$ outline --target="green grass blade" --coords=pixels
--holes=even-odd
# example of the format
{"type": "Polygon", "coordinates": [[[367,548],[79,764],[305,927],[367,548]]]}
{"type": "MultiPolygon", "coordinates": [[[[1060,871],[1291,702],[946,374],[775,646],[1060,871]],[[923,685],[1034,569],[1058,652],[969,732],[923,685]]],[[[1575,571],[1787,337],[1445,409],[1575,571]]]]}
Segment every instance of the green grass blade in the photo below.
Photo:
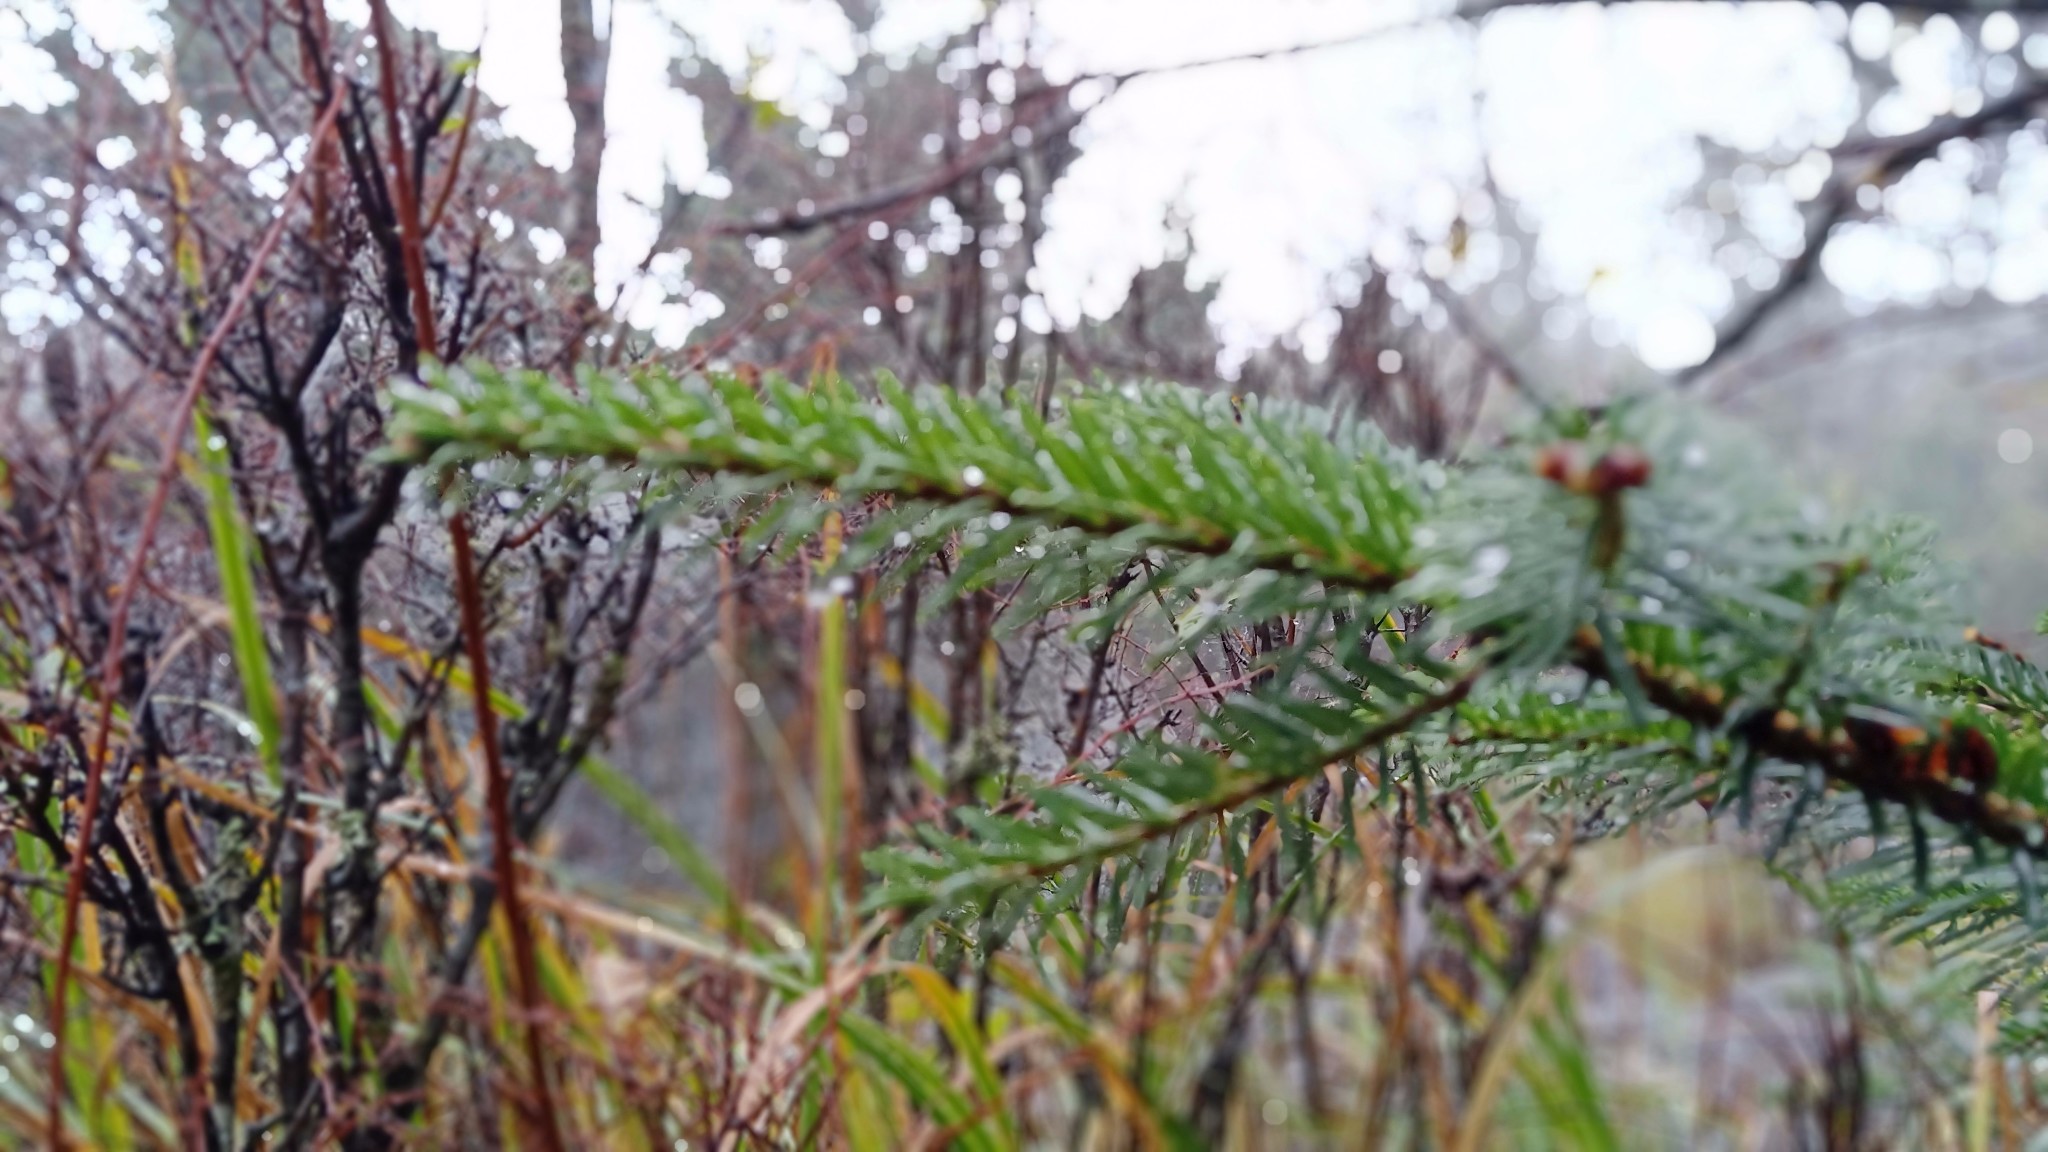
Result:
{"type": "Polygon", "coordinates": [[[258,743],[261,760],[272,785],[281,785],[279,758],[281,728],[251,566],[251,538],[235,507],[225,439],[216,434],[202,412],[194,411],[194,422],[201,466],[199,472],[222,594],[229,617],[232,650],[242,686],[246,712],[258,743]]]}

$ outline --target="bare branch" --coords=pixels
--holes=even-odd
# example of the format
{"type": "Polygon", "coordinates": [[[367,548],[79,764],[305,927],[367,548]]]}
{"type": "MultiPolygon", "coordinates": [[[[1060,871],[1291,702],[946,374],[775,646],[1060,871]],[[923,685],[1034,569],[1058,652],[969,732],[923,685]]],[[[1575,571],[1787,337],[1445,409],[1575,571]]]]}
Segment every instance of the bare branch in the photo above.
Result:
{"type": "Polygon", "coordinates": [[[1831,232],[1857,210],[1857,193],[1862,186],[1887,184],[1934,154],[1948,140],[1974,138],[1999,125],[2027,116],[2036,104],[2048,98],[2048,80],[2039,80],[1967,117],[1950,119],[1898,140],[1874,160],[1848,176],[1838,174],[1821,196],[1819,209],[1809,217],[1802,250],[1784,269],[1778,283],[1732,316],[1717,335],[1715,347],[1705,360],[1680,374],[1680,384],[1695,384],[1748,340],[1767,319],[1798,293],[1814,275],[1831,232]]]}

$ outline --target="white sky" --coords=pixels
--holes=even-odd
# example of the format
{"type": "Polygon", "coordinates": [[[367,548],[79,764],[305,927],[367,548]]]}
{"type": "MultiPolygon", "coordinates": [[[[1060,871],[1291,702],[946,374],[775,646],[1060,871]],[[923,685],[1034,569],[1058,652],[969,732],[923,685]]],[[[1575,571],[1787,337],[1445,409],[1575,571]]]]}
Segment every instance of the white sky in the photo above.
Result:
{"type": "MultiPolygon", "coordinates": [[[[1544,332],[1631,344],[1651,367],[1673,369],[1703,359],[1739,284],[1764,288],[1800,243],[1802,206],[1829,174],[1824,150],[1853,135],[1910,132],[1938,115],[1969,112],[2012,86],[2018,56],[2048,67],[2048,38],[2022,39],[2006,16],[1964,29],[1943,16],[1900,30],[1883,9],[1783,4],[1586,5],[1506,11],[1483,25],[1415,23],[1444,0],[1038,0],[1034,26],[1023,0],[1004,0],[996,19],[1002,63],[1034,62],[1053,76],[1171,63],[1387,29],[1376,38],[1318,52],[1147,77],[1114,94],[1088,118],[1082,154],[1052,196],[1029,324],[1113,313],[1135,271],[1187,250],[1190,278],[1218,288],[1211,321],[1237,351],[1290,335],[1314,348],[1336,297],[1369,254],[1425,313],[1415,271],[1425,266],[1505,314],[1540,308],[1544,332]],[[1439,247],[1456,215],[1484,224],[1489,182],[1518,207],[1534,251],[1481,239],[1453,259],[1439,247]],[[1851,51],[1895,72],[1900,88],[1858,124],[1851,51]],[[1708,192],[1712,210],[1686,207],[1704,170],[1707,145],[1753,153],[1757,162],[1708,192]],[[1726,222],[1738,216],[1760,244],[1736,237],[1726,222]],[[1186,224],[1184,241],[1165,226],[1169,210],[1186,224]],[[1535,264],[1490,286],[1510,265],[1535,264]]],[[[815,128],[827,128],[863,45],[831,0],[610,0],[611,59],[599,277],[602,295],[671,344],[721,306],[705,292],[671,300],[657,279],[619,289],[647,252],[662,183],[690,189],[710,181],[699,104],[667,79],[687,35],[698,56],[815,128]]],[[[2022,135],[1992,194],[1971,193],[1979,147],[1963,142],[1885,193],[1886,220],[1849,228],[1830,247],[1821,269],[1855,304],[1920,303],[1978,288],[2015,303],[2048,292],[2048,146],[2022,135]]],[[[484,47],[479,83],[503,109],[502,129],[534,144],[541,163],[566,164],[571,124],[563,99],[555,0],[393,0],[399,18],[435,30],[449,48],[484,47]]],[[[67,84],[28,41],[55,17],[55,0],[19,0],[0,8],[0,102],[36,107],[65,101],[67,84]]],[[[148,53],[158,47],[150,0],[77,0],[68,7],[101,50],[136,53],[120,70],[136,98],[162,98],[148,53]]],[[[867,47],[900,58],[971,23],[981,0],[890,0],[867,47]]],[[[275,145],[241,140],[250,165],[277,182],[275,145]]],[[[328,0],[337,17],[361,19],[365,0],[328,0]]],[[[19,297],[0,306],[19,320],[19,297]]]]}

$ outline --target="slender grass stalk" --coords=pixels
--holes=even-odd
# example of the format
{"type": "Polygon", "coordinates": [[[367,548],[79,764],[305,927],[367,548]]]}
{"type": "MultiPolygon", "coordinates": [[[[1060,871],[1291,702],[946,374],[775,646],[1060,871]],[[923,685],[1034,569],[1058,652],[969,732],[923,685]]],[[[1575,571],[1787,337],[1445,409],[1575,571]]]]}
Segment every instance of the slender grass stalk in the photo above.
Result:
{"type": "Polygon", "coordinates": [[[253,730],[267,777],[274,788],[283,786],[279,758],[282,732],[251,567],[252,551],[247,527],[236,513],[226,441],[216,434],[203,411],[194,410],[194,431],[199,450],[201,485],[222,593],[229,617],[231,645],[244,696],[244,708],[253,730]]]}

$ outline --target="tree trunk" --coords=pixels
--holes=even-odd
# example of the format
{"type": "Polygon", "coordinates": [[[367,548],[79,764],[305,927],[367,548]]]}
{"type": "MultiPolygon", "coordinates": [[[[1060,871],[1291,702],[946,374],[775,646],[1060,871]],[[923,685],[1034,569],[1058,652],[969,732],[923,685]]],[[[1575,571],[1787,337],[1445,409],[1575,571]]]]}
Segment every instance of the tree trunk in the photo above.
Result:
{"type": "Polygon", "coordinates": [[[567,86],[567,104],[574,120],[573,159],[566,178],[569,192],[563,203],[560,231],[566,243],[566,258],[589,273],[599,238],[597,207],[600,170],[606,137],[604,106],[609,57],[608,42],[598,39],[593,11],[598,0],[561,0],[561,60],[567,86]]]}

